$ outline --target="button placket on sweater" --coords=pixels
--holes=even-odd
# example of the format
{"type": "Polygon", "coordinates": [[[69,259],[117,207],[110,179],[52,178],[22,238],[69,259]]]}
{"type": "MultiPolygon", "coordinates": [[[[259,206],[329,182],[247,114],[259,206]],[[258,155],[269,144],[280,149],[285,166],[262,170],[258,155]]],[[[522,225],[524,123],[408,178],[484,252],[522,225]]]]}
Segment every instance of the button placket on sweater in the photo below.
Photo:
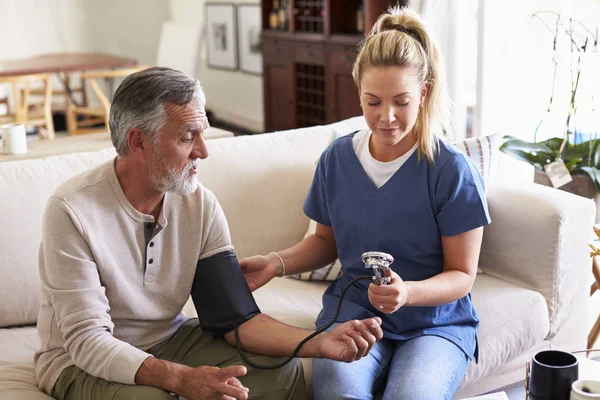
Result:
{"type": "Polygon", "coordinates": [[[156,241],[160,239],[156,237],[162,229],[161,225],[157,223],[146,223],[146,250],[145,265],[144,284],[152,284],[156,282],[156,274],[158,265],[157,260],[159,246],[156,245],[156,241]]]}

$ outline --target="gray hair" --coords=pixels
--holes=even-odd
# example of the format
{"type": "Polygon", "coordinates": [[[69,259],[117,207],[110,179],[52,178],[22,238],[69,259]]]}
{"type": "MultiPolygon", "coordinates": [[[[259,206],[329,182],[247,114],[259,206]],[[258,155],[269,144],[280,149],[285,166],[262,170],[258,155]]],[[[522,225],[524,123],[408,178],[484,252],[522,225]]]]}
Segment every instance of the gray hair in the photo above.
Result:
{"type": "Polygon", "coordinates": [[[109,126],[112,142],[117,152],[121,156],[127,155],[129,149],[127,139],[128,131],[137,127],[155,143],[159,142],[157,133],[164,127],[166,121],[166,114],[164,108],[164,103],[171,103],[183,105],[198,100],[202,108],[206,104],[205,96],[200,85],[199,81],[182,72],[170,68],[160,67],[153,67],[132,74],[123,80],[115,93],[109,115],[109,126]]]}

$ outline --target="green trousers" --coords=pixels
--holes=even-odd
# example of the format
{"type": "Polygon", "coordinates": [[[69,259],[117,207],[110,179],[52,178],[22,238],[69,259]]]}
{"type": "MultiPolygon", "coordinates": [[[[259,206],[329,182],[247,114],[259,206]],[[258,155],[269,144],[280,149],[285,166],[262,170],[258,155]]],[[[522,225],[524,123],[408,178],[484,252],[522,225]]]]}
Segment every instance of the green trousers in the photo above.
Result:
{"type": "MultiPolygon", "coordinates": [[[[151,348],[148,352],[158,359],[163,359],[193,367],[204,366],[225,367],[235,365],[245,365],[248,370],[247,374],[239,379],[243,385],[249,388],[249,398],[259,400],[283,399],[296,400],[306,400],[307,394],[302,365],[296,358],[280,369],[270,370],[256,369],[245,364],[234,347],[230,346],[224,339],[216,339],[203,335],[197,319],[192,319],[187,321],[175,335],[151,348]]],[[[172,400],[180,398],[155,387],[136,385],[129,385],[107,381],[89,374],[74,365],[65,369],[60,375],[54,387],[52,396],[59,400],[105,399],[109,400],[142,399],[153,400],[157,399],[172,400]]],[[[279,358],[246,353],[248,358],[257,363],[271,365],[281,361],[279,358]]]]}

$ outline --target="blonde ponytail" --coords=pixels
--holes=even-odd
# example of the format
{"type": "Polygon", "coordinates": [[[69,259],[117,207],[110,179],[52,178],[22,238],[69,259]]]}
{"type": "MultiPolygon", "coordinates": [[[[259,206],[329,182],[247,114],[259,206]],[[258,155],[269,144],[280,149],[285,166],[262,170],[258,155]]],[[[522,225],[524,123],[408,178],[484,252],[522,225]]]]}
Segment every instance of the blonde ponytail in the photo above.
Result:
{"type": "Polygon", "coordinates": [[[368,36],[362,43],[352,71],[355,82],[359,88],[363,74],[369,67],[411,67],[416,73],[422,86],[427,85],[427,94],[418,115],[415,127],[419,152],[419,159],[426,157],[430,162],[434,162],[438,147],[436,135],[449,134],[449,99],[446,87],[445,74],[442,57],[422,18],[413,9],[396,6],[391,8],[379,17],[368,36]]]}

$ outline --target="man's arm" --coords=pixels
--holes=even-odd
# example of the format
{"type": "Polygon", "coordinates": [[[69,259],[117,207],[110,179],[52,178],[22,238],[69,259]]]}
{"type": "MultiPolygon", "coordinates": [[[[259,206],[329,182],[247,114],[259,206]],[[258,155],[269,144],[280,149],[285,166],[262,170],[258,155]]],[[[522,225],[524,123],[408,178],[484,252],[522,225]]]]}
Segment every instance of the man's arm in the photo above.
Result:
{"type": "MultiPolygon", "coordinates": [[[[191,294],[202,329],[216,336],[224,336],[230,345],[236,345],[234,329],[238,329],[241,344],[244,349],[260,354],[278,356],[290,356],[299,343],[313,332],[293,327],[261,314],[243,274],[234,252],[229,250],[199,260],[197,264],[191,294]]],[[[311,357],[330,358],[343,361],[350,361],[361,358],[369,351],[374,343],[382,337],[379,318],[372,318],[361,321],[352,321],[338,326],[331,332],[324,332],[306,342],[298,354],[301,357],[311,357]]]]}
{"type": "Polygon", "coordinates": [[[137,371],[135,378],[135,383],[159,388],[168,392],[172,392],[191,400],[219,398],[224,395],[237,399],[248,399],[248,390],[236,377],[245,375],[247,371],[244,366],[232,366],[224,368],[220,368],[207,366],[194,368],[150,357],[145,360],[137,371]]]}
{"type": "MultiPolygon", "coordinates": [[[[366,355],[375,343],[381,339],[383,335],[380,325],[382,320],[376,317],[360,321],[356,320],[350,321],[340,325],[330,332],[323,332],[305,343],[299,352],[297,357],[316,358],[327,358],[347,362],[357,360],[366,355]]],[[[243,349],[254,353],[275,356],[290,356],[299,343],[314,331],[292,327],[263,314],[260,314],[238,326],[239,337],[243,349]]],[[[225,335],[226,340],[231,346],[236,346],[235,336],[233,330],[225,335]]]]}

